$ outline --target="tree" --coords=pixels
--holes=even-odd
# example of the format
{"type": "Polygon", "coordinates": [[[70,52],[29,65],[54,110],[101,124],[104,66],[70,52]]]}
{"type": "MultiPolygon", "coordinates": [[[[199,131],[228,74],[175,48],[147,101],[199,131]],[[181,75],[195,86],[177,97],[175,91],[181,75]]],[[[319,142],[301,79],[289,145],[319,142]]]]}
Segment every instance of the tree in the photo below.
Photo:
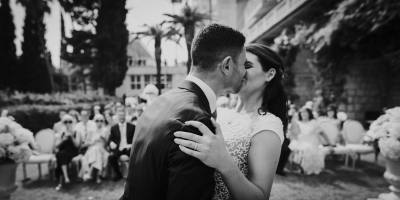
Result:
{"type": "Polygon", "coordinates": [[[77,77],[82,85],[85,94],[87,86],[86,79],[87,75],[86,71],[90,71],[93,66],[95,56],[94,45],[94,41],[95,35],[89,31],[80,31],[72,30],[72,38],[65,38],[65,44],[63,45],[68,45],[72,46],[72,52],[63,51],[61,58],[66,61],[72,64],[71,70],[73,70],[78,77],[77,77]]]}
{"type": "Polygon", "coordinates": [[[183,29],[186,42],[187,52],[188,50],[187,72],[189,73],[191,66],[192,62],[191,53],[191,47],[195,34],[195,30],[196,26],[204,25],[203,24],[204,20],[212,19],[210,18],[212,17],[207,14],[203,13],[197,11],[197,8],[193,8],[189,7],[187,2],[182,10],[182,11],[181,15],[177,15],[165,14],[164,15],[172,18],[172,20],[167,22],[177,25],[181,26],[183,29]]]}
{"type": "Polygon", "coordinates": [[[43,93],[53,92],[54,87],[53,74],[54,70],[50,60],[50,55],[46,48],[44,35],[45,33],[45,27],[43,21],[45,13],[50,13],[50,9],[48,5],[49,0],[18,0],[17,2],[26,8],[26,14],[24,22],[24,41],[22,44],[22,48],[23,54],[21,55],[22,85],[21,89],[24,91],[29,91],[43,93]]]}
{"type": "Polygon", "coordinates": [[[293,35],[287,35],[289,37],[290,45],[313,51],[314,56],[310,63],[318,72],[317,87],[321,89],[325,105],[342,103],[343,92],[349,65],[357,60],[384,58],[391,64],[390,71],[400,70],[400,40],[398,36],[400,35],[400,12],[400,2],[388,0],[376,1],[354,0],[344,0],[340,1],[332,0],[328,1],[321,1],[316,4],[320,7],[312,9],[312,13],[308,13],[307,19],[302,19],[301,23],[297,24],[293,35]]]}
{"type": "Polygon", "coordinates": [[[176,26],[170,26],[166,27],[164,22],[162,22],[162,23],[151,26],[150,26],[146,24],[144,25],[147,29],[146,31],[134,33],[138,37],[142,36],[147,37],[151,37],[155,42],[155,55],[157,71],[157,87],[159,90],[159,96],[162,92],[160,91],[162,90],[161,83],[161,57],[162,53],[161,44],[163,39],[168,40],[175,41],[173,42],[179,43],[180,35],[178,31],[175,27],[176,26]]]}
{"type": "Polygon", "coordinates": [[[86,79],[89,74],[90,77],[90,71],[93,66],[95,53],[94,43],[95,33],[95,26],[98,15],[98,10],[100,6],[100,0],[59,0],[61,6],[64,12],[68,14],[71,18],[72,24],[72,37],[68,39],[65,35],[64,15],[61,12],[61,47],[60,51],[61,59],[68,62],[70,67],[67,72],[69,91],[71,91],[71,84],[72,74],[81,83],[85,94],[86,92],[86,79]],[[67,45],[73,48],[72,52],[67,52],[67,45]],[[74,24],[79,25],[80,30],[74,30],[74,24]]]}
{"type": "Polygon", "coordinates": [[[10,0],[1,0],[0,15],[0,76],[0,90],[8,88],[12,90],[17,89],[18,67],[18,60],[16,54],[16,47],[14,43],[15,37],[16,39],[15,32],[15,26],[13,22],[13,17],[11,11],[10,4],[10,0]]]}
{"type": "Polygon", "coordinates": [[[114,95],[116,87],[121,86],[125,77],[127,69],[127,47],[129,40],[129,34],[125,22],[127,13],[127,9],[125,7],[126,1],[124,0],[113,1],[107,0],[101,0],[100,8],[98,12],[98,16],[96,22],[96,37],[94,42],[96,50],[96,58],[91,75],[93,84],[95,88],[102,87],[107,94],[114,95]]]}

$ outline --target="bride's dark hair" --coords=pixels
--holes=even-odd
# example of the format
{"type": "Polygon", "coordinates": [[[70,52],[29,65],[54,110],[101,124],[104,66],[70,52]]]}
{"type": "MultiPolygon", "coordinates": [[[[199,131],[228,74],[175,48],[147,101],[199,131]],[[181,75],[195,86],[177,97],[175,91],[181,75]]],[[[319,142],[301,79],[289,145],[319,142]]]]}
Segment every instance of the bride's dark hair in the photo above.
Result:
{"type": "Polygon", "coordinates": [[[278,54],[267,46],[260,44],[256,44],[255,43],[246,45],[246,52],[256,55],[261,65],[264,72],[268,72],[271,68],[275,69],[276,73],[272,80],[268,83],[264,90],[262,104],[257,113],[264,115],[269,112],[280,118],[286,131],[288,123],[287,108],[287,96],[284,90],[282,83],[283,74],[284,70],[284,65],[282,60],[278,54]]]}

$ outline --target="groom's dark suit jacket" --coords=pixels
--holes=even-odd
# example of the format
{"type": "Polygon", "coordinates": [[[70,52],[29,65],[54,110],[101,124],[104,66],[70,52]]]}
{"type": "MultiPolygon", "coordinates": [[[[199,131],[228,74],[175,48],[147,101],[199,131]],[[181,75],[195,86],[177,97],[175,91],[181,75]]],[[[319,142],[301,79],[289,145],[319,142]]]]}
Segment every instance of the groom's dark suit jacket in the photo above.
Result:
{"type": "Polygon", "coordinates": [[[189,156],[181,151],[175,142],[173,133],[180,130],[202,135],[197,129],[184,124],[185,121],[194,120],[202,122],[209,128],[214,131],[210,118],[212,117],[210,109],[209,103],[203,91],[194,83],[185,79],[178,88],[170,91],[159,97],[147,108],[138,121],[132,145],[131,156],[129,166],[129,172],[124,193],[120,200],[190,200],[211,200],[213,195],[215,184],[213,177],[214,169],[208,167],[196,158],[189,156]]]}

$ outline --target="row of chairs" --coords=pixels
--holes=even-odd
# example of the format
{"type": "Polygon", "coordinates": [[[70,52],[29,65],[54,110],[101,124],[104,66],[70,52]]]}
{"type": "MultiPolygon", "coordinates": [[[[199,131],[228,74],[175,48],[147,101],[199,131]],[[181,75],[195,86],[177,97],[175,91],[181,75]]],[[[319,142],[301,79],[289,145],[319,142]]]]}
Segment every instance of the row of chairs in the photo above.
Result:
{"type": "Polygon", "coordinates": [[[355,120],[346,120],[343,125],[342,131],[340,131],[338,127],[334,124],[329,122],[321,122],[320,126],[322,130],[327,136],[330,140],[325,142],[329,146],[321,146],[322,150],[330,153],[336,155],[345,155],[346,157],[345,162],[345,166],[348,167],[349,158],[353,159],[352,160],[352,168],[354,169],[357,160],[360,160],[360,156],[362,155],[375,153],[375,162],[377,162],[378,154],[376,154],[374,147],[366,144],[362,144],[364,137],[366,133],[362,124],[355,120]],[[340,134],[342,135],[346,145],[335,145],[336,141],[340,134]]]}
{"type": "MultiPolygon", "coordinates": [[[[55,137],[55,132],[51,129],[45,129],[38,132],[35,136],[35,140],[39,148],[39,155],[32,155],[29,160],[22,163],[24,180],[28,180],[26,170],[26,166],[30,164],[35,164],[38,166],[39,178],[40,180],[42,177],[42,164],[47,164],[51,181],[54,177],[52,172],[54,164],[55,166],[56,158],[54,153],[55,137]]],[[[124,155],[120,159],[121,167],[123,168],[122,171],[125,172],[127,171],[127,165],[129,161],[129,157],[124,155]]],[[[78,157],[75,157],[72,161],[72,163],[77,163],[76,168],[78,172],[79,170],[78,164],[79,160],[78,157]]]]}

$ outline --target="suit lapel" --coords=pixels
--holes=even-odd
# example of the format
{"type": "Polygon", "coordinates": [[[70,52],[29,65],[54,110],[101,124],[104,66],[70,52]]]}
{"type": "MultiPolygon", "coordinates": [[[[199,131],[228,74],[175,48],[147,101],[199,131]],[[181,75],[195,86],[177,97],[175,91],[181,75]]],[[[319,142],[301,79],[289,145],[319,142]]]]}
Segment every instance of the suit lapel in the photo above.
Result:
{"type": "Polygon", "coordinates": [[[210,114],[212,114],[211,111],[210,105],[208,100],[205,94],[199,86],[191,81],[185,80],[180,84],[181,85],[177,88],[184,89],[188,90],[194,93],[198,96],[200,101],[207,110],[206,111],[210,114]]]}
{"type": "Polygon", "coordinates": [[[116,131],[117,137],[120,141],[121,137],[121,134],[119,124],[116,124],[116,131]]]}

